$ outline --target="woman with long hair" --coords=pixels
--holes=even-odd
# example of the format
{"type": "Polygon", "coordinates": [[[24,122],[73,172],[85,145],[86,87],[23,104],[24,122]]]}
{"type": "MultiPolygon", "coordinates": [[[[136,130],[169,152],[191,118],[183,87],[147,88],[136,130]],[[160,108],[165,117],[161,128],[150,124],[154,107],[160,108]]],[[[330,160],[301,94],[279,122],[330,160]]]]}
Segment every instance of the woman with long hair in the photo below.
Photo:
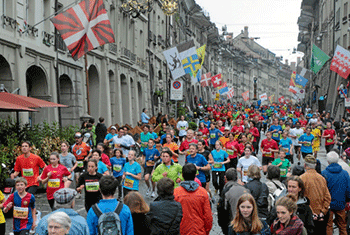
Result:
{"type": "Polygon", "coordinates": [[[270,230],[266,222],[259,219],[258,214],[256,202],[251,194],[243,194],[239,199],[237,205],[237,212],[235,217],[231,223],[231,226],[229,226],[229,235],[250,234],[255,234],[268,235],[270,234],[270,230]]]}
{"type": "Polygon", "coordinates": [[[150,210],[150,209],[148,205],[145,201],[143,197],[139,192],[135,191],[131,191],[126,195],[124,199],[124,203],[128,206],[131,212],[133,220],[134,230],[134,234],[137,235],[145,235],[150,234],[149,224],[147,221],[146,212],[147,214],[150,210]]]}

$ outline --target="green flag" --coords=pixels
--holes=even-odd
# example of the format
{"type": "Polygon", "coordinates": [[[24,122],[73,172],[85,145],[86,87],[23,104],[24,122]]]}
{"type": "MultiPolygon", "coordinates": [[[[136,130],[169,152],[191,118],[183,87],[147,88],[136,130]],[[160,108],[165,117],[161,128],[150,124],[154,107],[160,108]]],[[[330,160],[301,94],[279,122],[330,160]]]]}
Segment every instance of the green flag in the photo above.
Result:
{"type": "Polygon", "coordinates": [[[310,69],[316,74],[330,58],[329,56],[314,44],[313,43],[311,58],[311,62],[310,69]]]}

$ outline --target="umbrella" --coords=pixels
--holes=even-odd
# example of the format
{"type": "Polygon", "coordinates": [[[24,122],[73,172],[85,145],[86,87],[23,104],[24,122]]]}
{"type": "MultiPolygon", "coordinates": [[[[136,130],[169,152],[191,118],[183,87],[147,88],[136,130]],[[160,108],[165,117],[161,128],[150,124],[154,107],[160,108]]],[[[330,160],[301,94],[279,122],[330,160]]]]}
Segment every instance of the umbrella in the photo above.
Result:
{"type": "Polygon", "coordinates": [[[4,92],[0,92],[0,101],[4,101],[9,103],[26,107],[35,108],[54,107],[68,107],[68,106],[47,101],[31,97],[28,97],[20,95],[4,92]]]}
{"type": "Polygon", "coordinates": [[[37,110],[28,108],[23,106],[18,105],[10,103],[0,100],[0,112],[11,112],[18,111],[16,112],[23,111],[37,112],[37,110]]]}

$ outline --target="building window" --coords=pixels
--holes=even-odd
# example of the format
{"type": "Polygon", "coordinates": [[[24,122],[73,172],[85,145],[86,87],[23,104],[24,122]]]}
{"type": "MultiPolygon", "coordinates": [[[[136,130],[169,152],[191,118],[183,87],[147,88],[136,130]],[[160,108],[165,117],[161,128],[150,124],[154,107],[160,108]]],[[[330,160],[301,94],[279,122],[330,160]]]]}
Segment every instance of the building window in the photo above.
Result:
{"type": "Polygon", "coordinates": [[[348,14],[348,2],[345,2],[344,5],[344,13],[343,17],[346,17],[348,14]]]}

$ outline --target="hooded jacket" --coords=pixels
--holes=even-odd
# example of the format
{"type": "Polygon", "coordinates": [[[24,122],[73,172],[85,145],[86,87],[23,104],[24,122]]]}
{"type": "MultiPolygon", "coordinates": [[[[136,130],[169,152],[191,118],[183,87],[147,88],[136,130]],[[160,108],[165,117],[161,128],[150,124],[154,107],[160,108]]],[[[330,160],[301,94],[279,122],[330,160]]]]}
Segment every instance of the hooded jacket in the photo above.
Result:
{"type": "Polygon", "coordinates": [[[346,198],[350,198],[350,181],[349,174],[345,171],[342,168],[338,163],[333,163],[326,167],[326,168],[322,173],[327,182],[327,186],[329,190],[331,197],[330,209],[335,210],[343,210],[345,207],[346,202],[346,198]]]}
{"type": "Polygon", "coordinates": [[[180,225],[180,235],[208,235],[212,227],[212,221],[213,221],[209,197],[206,190],[202,187],[199,187],[198,183],[191,181],[185,181],[180,183],[180,187],[176,188],[174,191],[175,200],[181,203],[182,207],[183,214],[183,218],[180,225]]]}

